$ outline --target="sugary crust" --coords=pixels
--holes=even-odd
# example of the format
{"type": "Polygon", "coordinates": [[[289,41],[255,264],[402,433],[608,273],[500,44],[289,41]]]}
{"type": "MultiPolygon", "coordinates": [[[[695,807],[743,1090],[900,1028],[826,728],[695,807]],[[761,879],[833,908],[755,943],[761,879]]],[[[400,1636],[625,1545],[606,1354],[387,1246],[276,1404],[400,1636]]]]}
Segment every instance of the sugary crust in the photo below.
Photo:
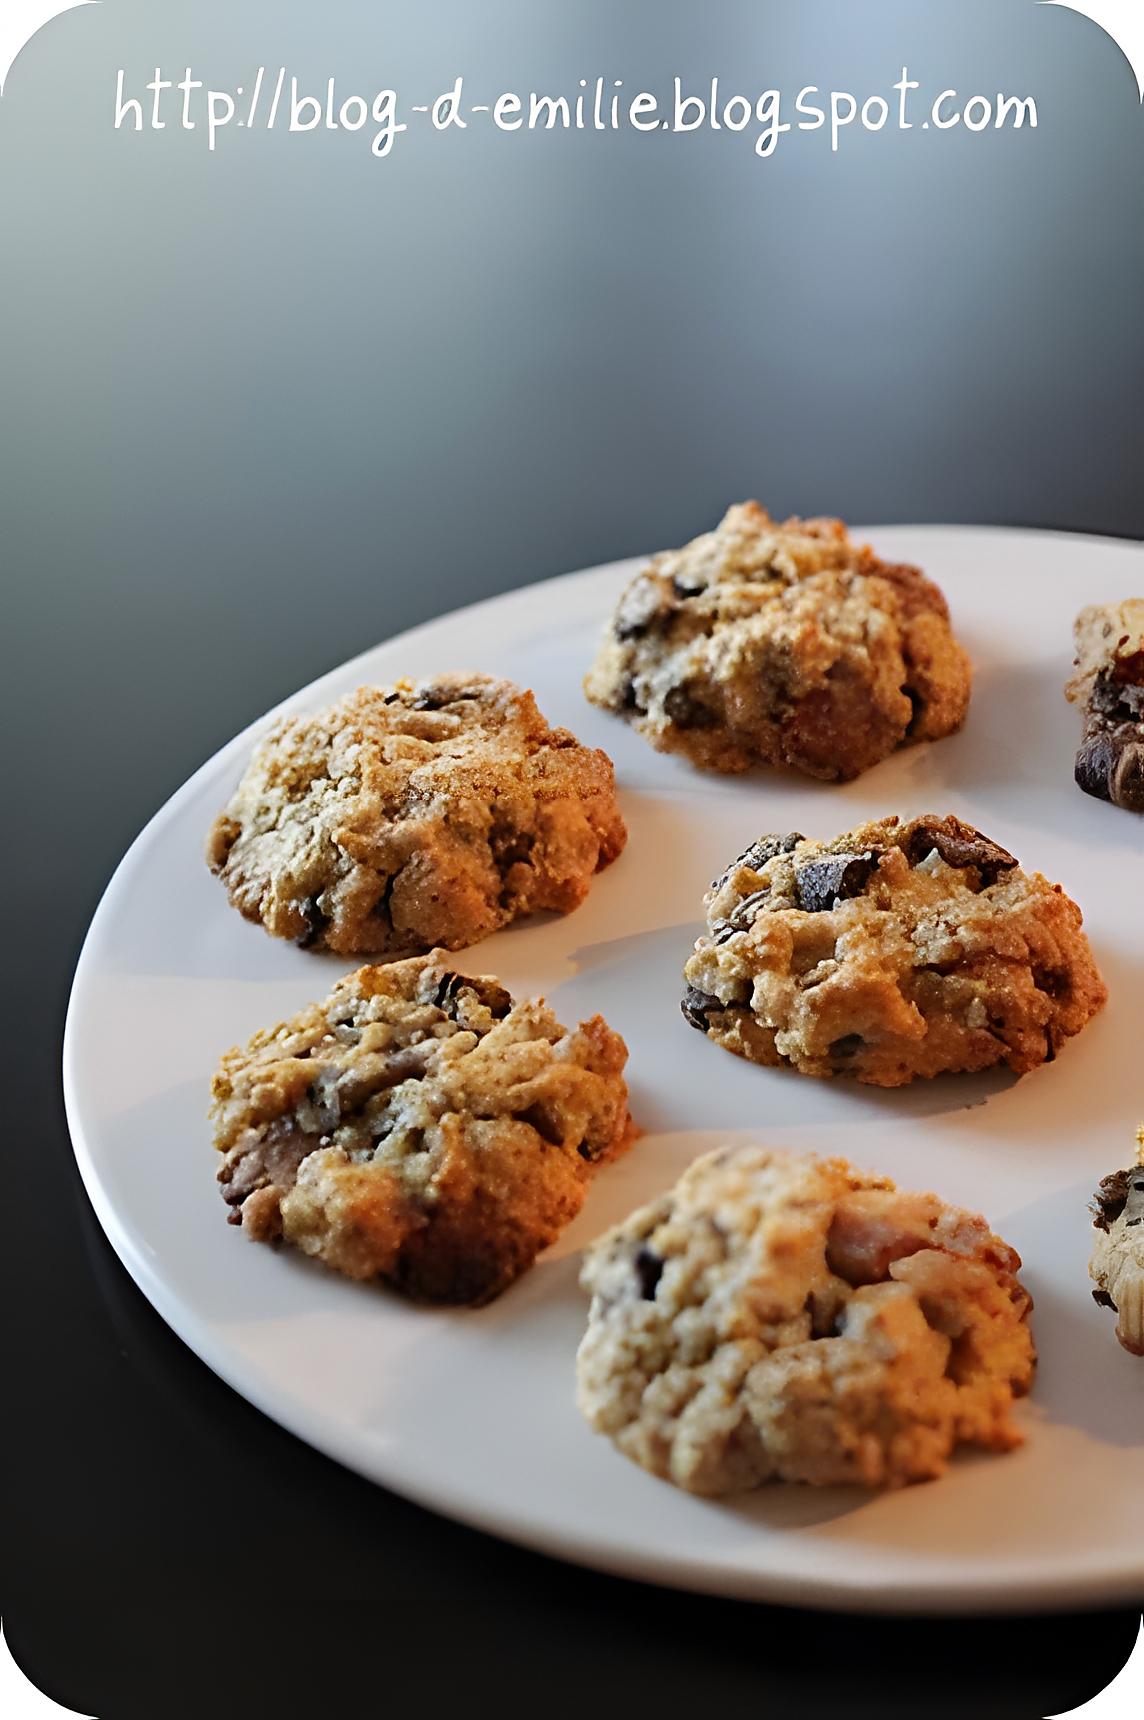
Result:
{"type": "Polygon", "coordinates": [[[697,765],[734,773],[760,762],[787,765],[824,780],[853,778],[905,742],[939,738],[957,729],[965,718],[970,688],[969,659],[950,631],[948,609],[940,590],[914,567],[882,563],[868,547],[852,543],[840,521],[824,519],[773,521],[758,502],[732,506],[716,530],[657,557],[628,585],[584,688],[590,701],[627,718],[658,750],[683,752],[697,765]]]}
{"type": "Polygon", "coordinates": [[[308,948],[389,956],[467,946],[523,915],[539,910],[571,911],[585,898],[594,873],[620,854],[627,836],[615,797],[613,767],[604,752],[583,747],[568,730],[549,728],[531,693],[483,675],[446,675],[385,689],[364,687],[316,715],[283,719],[258,747],[232,800],[211,829],[206,858],[243,916],[308,948]]]}
{"type": "Polygon", "coordinates": [[[440,950],[427,957],[362,968],[341,981],[329,997],[226,1054],[213,1081],[211,1118],[222,1161],[217,1175],[232,1216],[255,1240],[284,1240],[354,1279],[381,1277],[413,1297],[448,1302],[486,1302],[519,1275],[579,1211],[593,1171],[629,1140],[624,1041],[598,1016],[569,1031],[541,1000],[516,1003],[495,979],[459,975],[440,950]]]}
{"type": "Polygon", "coordinates": [[[846,1074],[886,1088],[945,1072],[980,1070],[1003,1062],[1020,1075],[1048,1060],[1099,1011],[1107,995],[1073,901],[1038,873],[1026,874],[1006,851],[957,818],[927,815],[903,822],[894,817],[860,826],[824,844],[792,834],[760,839],[726,870],[705,898],[708,928],[685,966],[684,1014],[691,1024],[731,1051],[764,1065],[788,1064],[811,1076],[846,1074]]]}
{"type": "Polygon", "coordinates": [[[592,1298],[588,1329],[578,1353],[578,1402],[590,1424],[646,1469],[698,1494],[724,1494],[776,1479],[892,1487],[940,1476],[959,1442],[1005,1452],[1023,1440],[1011,1409],[1033,1380],[1035,1353],[1027,1322],[1031,1300],[1016,1277],[1021,1260],[982,1220],[927,1195],[899,1193],[890,1179],[858,1171],[841,1159],[814,1159],[751,1147],[718,1151],[692,1164],[673,1191],[603,1236],[586,1257],[581,1282],[592,1298]]]}

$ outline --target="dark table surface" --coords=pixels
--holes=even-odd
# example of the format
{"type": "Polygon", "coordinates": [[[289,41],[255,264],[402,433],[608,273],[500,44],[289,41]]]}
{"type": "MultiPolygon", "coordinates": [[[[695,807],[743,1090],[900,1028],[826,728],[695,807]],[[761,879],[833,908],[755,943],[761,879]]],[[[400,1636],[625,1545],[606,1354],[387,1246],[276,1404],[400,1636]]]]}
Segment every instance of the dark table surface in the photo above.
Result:
{"type": "MultiPolygon", "coordinates": [[[[247,719],[345,653],[337,636],[318,643],[301,615],[288,651],[243,654],[208,608],[181,617],[176,640],[161,602],[124,618],[91,590],[73,592],[66,631],[47,592],[26,594],[27,646],[14,654],[12,743],[25,768],[34,817],[7,843],[11,1025],[5,1038],[20,1130],[9,1133],[6,1249],[10,1458],[5,1513],[5,1627],[18,1662],[58,1702],[104,1719],[344,1712],[367,1703],[457,1701],[524,1713],[553,1701],[657,1716],[723,1700],[759,1701],[778,1714],[1041,1716],[1073,1708],[1103,1686],[1128,1655],[1137,1622],[1133,1612],[977,1621],[875,1620],[779,1609],[666,1592],[564,1566],[452,1524],[362,1481],[288,1436],[217,1380],[161,1323],[118,1262],[91,1213],[72,1159],[60,1097],[59,1042],[70,977],[87,921],[110,871],[138,827],[195,765],[247,719]],[[63,697],[43,698],[38,677],[54,636],[63,697]]],[[[390,606],[385,620],[405,623],[444,606],[431,579],[390,606]]]]}

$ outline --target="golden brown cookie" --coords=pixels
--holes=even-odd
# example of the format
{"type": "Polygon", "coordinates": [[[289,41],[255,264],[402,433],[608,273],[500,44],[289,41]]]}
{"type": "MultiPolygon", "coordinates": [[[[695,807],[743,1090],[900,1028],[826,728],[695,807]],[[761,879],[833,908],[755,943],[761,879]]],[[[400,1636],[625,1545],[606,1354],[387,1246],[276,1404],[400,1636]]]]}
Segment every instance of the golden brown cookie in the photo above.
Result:
{"type": "Polygon", "coordinates": [[[1083,930],[1080,910],[1058,885],[1024,871],[1006,850],[954,816],[928,815],[904,821],[894,817],[860,826],[824,843],[794,834],[761,838],[735,860],[705,896],[708,929],[686,964],[683,1012],[690,1024],[732,1052],[764,1065],[784,1065],[818,1077],[845,1073],[877,1086],[895,1087],[920,1076],[983,1069],[1003,1062],[1020,1075],[1047,1061],[1100,1010],[1107,994],[1083,930]]]}
{"type": "Polygon", "coordinates": [[[1036,1358],[1027,1320],[1032,1301],[1016,1277],[1021,1259],[978,1218],[928,1195],[899,1192],[891,1180],[856,1170],[842,1159],[799,1158],[757,1146],[715,1152],[693,1163],[673,1190],[600,1238],[586,1258],[581,1281],[592,1298],[588,1328],[578,1354],[578,1402],[589,1423],[641,1466],[691,1491],[714,1496],[772,1480],[895,1486],[940,1476],[960,1442],[1004,1452],[1021,1443],[1012,1401],[1029,1390],[1036,1358]]]}
{"type": "Polygon", "coordinates": [[[362,968],[341,981],[329,997],[226,1054],[213,1081],[211,1117],[222,1162],[217,1175],[234,1221],[257,1240],[283,1240],[355,1279],[381,1278],[414,1298],[459,1303],[488,1301],[521,1274],[579,1211],[593,1172],[629,1140],[624,1041],[598,1016],[569,1031],[541,1000],[517,1003],[495,979],[461,975],[438,950],[427,957],[362,968]]]}
{"type": "Polygon", "coordinates": [[[957,729],[965,718],[970,688],[969,660],[951,632],[946,602],[938,588],[913,567],[880,562],[869,547],[853,543],[841,521],[824,519],[773,521],[758,503],[732,506],[716,530],[652,559],[625,590],[584,689],[591,702],[623,716],[659,750],[683,753],[699,766],[739,772],[758,762],[789,765],[816,778],[851,779],[904,743],[939,738],[957,729]]]}
{"type": "Polygon", "coordinates": [[[593,875],[622,852],[627,833],[615,798],[613,767],[604,752],[583,747],[569,731],[548,727],[531,693],[484,675],[445,675],[386,689],[363,687],[323,712],[281,720],[256,751],[232,799],[211,830],[206,858],[242,915],[307,948],[391,956],[470,945],[513,920],[539,910],[570,912],[586,897],[593,875]]]}

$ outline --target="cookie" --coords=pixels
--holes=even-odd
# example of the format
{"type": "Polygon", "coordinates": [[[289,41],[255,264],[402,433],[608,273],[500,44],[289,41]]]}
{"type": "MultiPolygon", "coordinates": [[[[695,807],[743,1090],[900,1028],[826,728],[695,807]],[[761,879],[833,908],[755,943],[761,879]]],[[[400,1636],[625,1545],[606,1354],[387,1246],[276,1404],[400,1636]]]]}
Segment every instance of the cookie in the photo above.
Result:
{"type": "Polygon", "coordinates": [[[548,727],[531,693],[484,675],[447,675],[384,689],[364,687],[317,714],[280,720],[256,751],[230,803],[211,828],[206,858],[243,916],[308,949],[396,956],[469,945],[519,917],[541,909],[568,913],[584,899],[594,874],[620,854],[626,840],[610,761],[602,751],[585,748],[568,730],[548,727]]]}
{"type": "Polygon", "coordinates": [[[1129,599],[1122,603],[1084,608],[1075,623],[1076,672],[1066,687],[1067,697],[1083,709],[1083,741],[1075,759],[1074,778],[1084,792],[1131,811],[1144,812],[1144,599],[1129,599]]]}
{"type": "Polygon", "coordinates": [[[587,1255],[581,1282],[592,1298],[588,1327],[578,1353],[578,1402],[589,1423],[642,1467],[696,1494],[719,1495],[780,1480],[893,1487],[941,1476],[959,1443],[1005,1452],[1022,1442],[1012,1404],[1031,1384],[1036,1356],[1027,1321],[1032,1301],[1016,1277],[1021,1260],[983,1221],[928,1194],[899,1193],[890,1179],[857,1171],[842,1159],[800,1158],[758,1146],[718,1151],[693,1163],[673,1190],[606,1234],[587,1255]]]}
{"type": "Polygon", "coordinates": [[[970,688],[969,660],[951,632],[947,605],[939,589],[914,567],[883,563],[869,547],[852,543],[841,521],[824,519],[773,521],[759,503],[732,506],[717,529],[676,550],[658,555],[628,584],[584,688],[590,701],[624,717],[659,750],[682,753],[698,766],[736,773],[758,763],[787,765],[818,779],[847,781],[906,743],[939,738],[956,730],[965,718],[970,688]]]}
{"type": "Polygon", "coordinates": [[[1144,1127],[1139,1131],[1136,1165],[1103,1178],[1091,1207],[1097,1234],[1088,1272],[1094,1283],[1093,1299],[1117,1314],[1116,1334],[1121,1345],[1131,1354],[1144,1357],[1144,1127]]]}
{"type": "Polygon", "coordinates": [[[871,822],[824,843],[795,834],[763,837],[743,852],[713,884],[705,899],[708,929],[685,966],[684,1017],[716,1043],[761,1065],[787,1065],[813,1076],[849,1075],[876,1086],[895,1087],[918,1077],[1006,1065],[1020,1075],[1048,1060],[1097,1013],[1107,996],[1073,900],[1038,873],[1026,874],[1008,851],[954,816],[871,822]]]}
{"type": "Polygon", "coordinates": [[[226,1054],[213,1081],[211,1119],[222,1160],[217,1176],[231,1216],[254,1240],[286,1242],[354,1279],[382,1279],[413,1298],[452,1303],[487,1302],[520,1275],[580,1210],[591,1175],[629,1140],[624,1041],[598,1016],[569,1031],[541,1000],[517,1003],[495,978],[460,975],[438,950],[427,957],[362,968],[340,981],[329,997],[226,1054]]]}

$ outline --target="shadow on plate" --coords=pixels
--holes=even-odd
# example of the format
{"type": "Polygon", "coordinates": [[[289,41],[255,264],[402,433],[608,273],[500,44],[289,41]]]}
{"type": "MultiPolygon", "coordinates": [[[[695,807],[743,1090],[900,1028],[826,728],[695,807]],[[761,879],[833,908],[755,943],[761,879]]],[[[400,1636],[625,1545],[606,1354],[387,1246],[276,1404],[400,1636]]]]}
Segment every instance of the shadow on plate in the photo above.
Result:
{"type": "MultiPolygon", "coordinates": [[[[1142,834],[1140,820],[1082,793],[1073,782],[1074,758],[1081,739],[1081,714],[1065,700],[1063,688],[1071,660],[1063,654],[1061,660],[1033,665],[1011,664],[986,666],[978,672],[965,726],[958,734],[925,749],[925,789],[937,802],[969,792],[985,831],[1003,842],[1007,824],[1027,824],[1068,841],[1086,833],[1094,846],[1140,848],[1142,834]]],[[[1031,852],[1017,855],[1028,871],[1037,867],[1037,854],[1031,852]]],[[[946,810],[935,802],[932,811],[946,810]]]]}
{"type": "Polygon", "coordinates": [[[1074,1184],[1008,1216],[1006,1232],[1018,1236],[1021,1249],[1053,1260],[1054,1274],[1052,1281],[1026,1269],[1021,1276],[1034,1297],[1032,1324],[1040,1358],[1031,1401],[1038,1414],[1048,1421],[1077,1429],[1106,1444],[1144,1451],[1144,1363],[1123,1350],[1114,1335],[1115,1315],[1095,1305],[1087,1267],[1094,1236],[1088,1205],[1094,1185],[1087,1181],[1074,1184]]]}

